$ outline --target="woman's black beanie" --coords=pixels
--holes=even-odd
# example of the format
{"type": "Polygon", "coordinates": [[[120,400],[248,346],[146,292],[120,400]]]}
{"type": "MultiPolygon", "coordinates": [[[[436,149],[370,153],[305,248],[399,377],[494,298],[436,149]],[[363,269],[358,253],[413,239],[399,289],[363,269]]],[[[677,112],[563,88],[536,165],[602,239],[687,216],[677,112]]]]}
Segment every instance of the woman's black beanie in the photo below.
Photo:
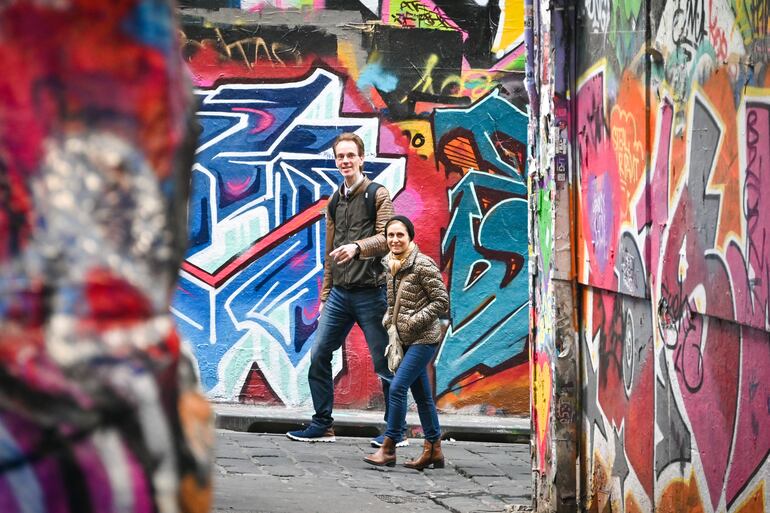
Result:
{"type": "Polygon", "coordinates": [[[414,232],[414,227],[412,223],[406,216],[400,215],[395,215],[388,220],[385,226],[385,234],[387,234],[387,229],[390,224],[397,221],[402,223],[406,227],[410,240],[414,240],[415,230],[414,232]]]}

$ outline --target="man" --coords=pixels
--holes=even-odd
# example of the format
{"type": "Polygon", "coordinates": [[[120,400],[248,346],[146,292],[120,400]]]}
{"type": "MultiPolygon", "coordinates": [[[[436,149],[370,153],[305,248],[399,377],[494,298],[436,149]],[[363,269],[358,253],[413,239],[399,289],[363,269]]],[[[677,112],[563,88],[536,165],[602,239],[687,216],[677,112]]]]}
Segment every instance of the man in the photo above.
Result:
{"type": "MultiPolygon", "coordinates": [[[[364,144],[360,137],[351,133],[344,133],[336,138],[332,146],[337,166],[344,179],[337,198],[328,205],[326,219],[326,256],[324,264],[324,277],[319,310],[321,315],[311,356],[308,378],[315,411],[311,423],[306,429],[288,432],[287,436],[292,440],[308,442],[335,442],[332,416],[334,389],[331,363],[333,352],[339,350],[355,322],[362,329],[373,361],[375,371],[381,380],[386,405],[385,418],[386,422],[391,375],[384,354],[389,338],[382,324],[387,305],[383,270],[380,260],[388,251],[384,231],[385,223],[395,213],[386,187],[378,187],[374,192],[369,186],[372,181],[363,175],[364,144]],[[374,194],[376,217],[372,220],[367,204],[367,194],[374,194]]],[[[372,446],[382,445],[382,435],[372,440],[372,446]]],[[[409,444],[403,436],[398,442],[402,447],[409,444]]]]}

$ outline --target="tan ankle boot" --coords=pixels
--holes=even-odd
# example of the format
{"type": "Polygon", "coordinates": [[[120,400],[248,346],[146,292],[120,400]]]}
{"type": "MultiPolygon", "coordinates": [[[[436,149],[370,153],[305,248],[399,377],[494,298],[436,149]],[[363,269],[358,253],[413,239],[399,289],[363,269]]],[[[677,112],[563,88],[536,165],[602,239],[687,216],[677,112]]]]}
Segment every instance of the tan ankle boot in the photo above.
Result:
{"type": "Polygon", "coordinates": [[[445,462],[441,446],[441,439],[439,439],[434,442],[431,442],[425,439],[422,454],[416,459],[407,461],[404,465],[405,467],[415,469],[421,471],[425,468],[432,466],[435,468],[444,468],[445,462]]]}
{"type": "Polygon", "coordinates": [[[395,441],[389,437],[385,437],[382,446],[374,454],[364,458],[364,461],[372,465],[393,467],[396,462],[396,452],[395,441]]]}

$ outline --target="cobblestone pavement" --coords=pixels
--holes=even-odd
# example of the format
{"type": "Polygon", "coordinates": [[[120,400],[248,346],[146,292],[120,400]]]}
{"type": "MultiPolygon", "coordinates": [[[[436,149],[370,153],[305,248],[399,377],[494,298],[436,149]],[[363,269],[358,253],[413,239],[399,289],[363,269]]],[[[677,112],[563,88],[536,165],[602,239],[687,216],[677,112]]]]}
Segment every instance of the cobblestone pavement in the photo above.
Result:
{"type": "Polygon", "coordinates": [[[423,441],[411,438],[409,447],[398,449],[398,465],[393,468],[377,468],[364,463],[361,459],[375,450],[369,447],[367,438],[337,437],[337,443],[305,443],[292,441],[280,434],[245,433],[217,430],[214,513],[309,513],[450,512],[457,513],[527,511],[531,501],[531,480],[529,446],[525,444],[511,444],[447,441],[442,444],[447,464],[445,469],[430,469],[420,472],[404,468],[400,463],[419,454],[423,441]]]}

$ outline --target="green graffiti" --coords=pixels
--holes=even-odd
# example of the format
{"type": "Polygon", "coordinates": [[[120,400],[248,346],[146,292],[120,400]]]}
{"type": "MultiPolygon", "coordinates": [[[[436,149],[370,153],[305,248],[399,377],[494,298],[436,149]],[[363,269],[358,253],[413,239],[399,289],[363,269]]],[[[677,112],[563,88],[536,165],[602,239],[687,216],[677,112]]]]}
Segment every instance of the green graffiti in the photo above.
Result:
{"type": "Polygon", "coordinates": [[[732,7],[735,14],[735,22],[745,45],[748,49],[756,40],[767,38],[770,32],[767,23],[769,13],[768,3],[763,0],[733,0],[732,7]]]}
{"type": "Polygon", "coordinates": [[[626,67],[636,53],[639,47],[643,45],[643,40],[644,34],[643,25],[644,21],[639,16],[641,8],[641,0],[624,0],[613,5],[612,14],[608,34],[610,42],[615,49],[616,58],[621,69],[626,67]]]}
{"type": "Polygon", "coordinates": [[[642,3],[641,0],[624,0],[616,4],[616,9],[620,10],[622,15],[623,19],[629,21],[637,19],[639,15],[642,3]]]}
{"type": "Polygon", "coordinates": [[[552,183],[549,183],[548,188],[537,190],[538,232],[538,241],[542,265],[541,271],[545,273],[549,272],[552,253],[552,241],[551,243],[553,225],[552,212],[552,202],[551,198],[552,188],[552,183]]]}

